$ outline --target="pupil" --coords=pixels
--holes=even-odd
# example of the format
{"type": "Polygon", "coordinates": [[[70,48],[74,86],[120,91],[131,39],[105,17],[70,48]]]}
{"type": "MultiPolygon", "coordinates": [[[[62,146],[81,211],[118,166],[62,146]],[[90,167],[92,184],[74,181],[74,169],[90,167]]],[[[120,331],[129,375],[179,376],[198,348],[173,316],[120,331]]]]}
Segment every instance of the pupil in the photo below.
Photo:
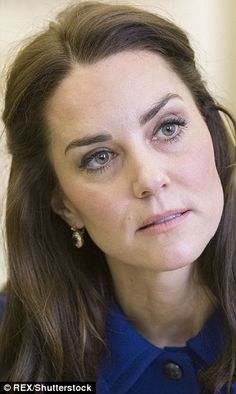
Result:
{"type": "Polygon", "coordinates": [[[164,127],[164,134],[166,135],[170,135],[174,133],[175,131],[175,125],[171,124],[167,125],[164,127]]]}
{"type": "Polygon", "coordinates": [[[104,164],[104,161],[105,163],[108,159],[108,153],[100,153],[96,159],[96,161],[100,164],[104,164]]]}

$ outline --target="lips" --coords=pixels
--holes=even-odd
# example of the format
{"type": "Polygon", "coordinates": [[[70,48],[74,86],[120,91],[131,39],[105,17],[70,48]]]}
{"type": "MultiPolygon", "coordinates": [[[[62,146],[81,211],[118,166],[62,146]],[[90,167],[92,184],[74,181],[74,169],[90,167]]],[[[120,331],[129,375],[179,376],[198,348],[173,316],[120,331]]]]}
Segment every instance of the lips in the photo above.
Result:
{"type": "Polygon", "coordinates": [[[140,231],[153,226],[168,222],[177,218],[181,216],[188,211],[186,210],[181,209],[178,209],[174,210],[168,211],[160,215],[156,215],[146,219],[142,226],[137,230],[140,231]]]}

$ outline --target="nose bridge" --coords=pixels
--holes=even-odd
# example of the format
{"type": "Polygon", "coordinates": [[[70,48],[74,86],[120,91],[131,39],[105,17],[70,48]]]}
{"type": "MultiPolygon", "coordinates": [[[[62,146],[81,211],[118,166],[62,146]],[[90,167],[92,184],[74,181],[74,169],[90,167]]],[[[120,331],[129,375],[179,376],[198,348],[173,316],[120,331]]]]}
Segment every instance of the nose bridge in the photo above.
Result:
{"type": "Polygon", "coordinates": [[[151,150],[146,147],[141,146],[134,149],[133,150],[131,159],[132,161],[132,168],[134,176],[138,179],[139,178],[146,175],[154,170],[154,166],[155,166],[154,162],[158,163],[158,158],[153,158],[153,154],[152,154],[151,150]]]}
{"type": "Polygon", "coordinates": [[[156,194],[159,190],[167,185],[168,181],[167,173],[163,162],[163,158],[160,152],[159,152],[152,147],[147,144],[139,143],[135,143],[132,148],[132,152],[130,155],[130,163],[129,163],[131,175],[131,181],[133,192],[135,196],[140,198],[156,194]]]}

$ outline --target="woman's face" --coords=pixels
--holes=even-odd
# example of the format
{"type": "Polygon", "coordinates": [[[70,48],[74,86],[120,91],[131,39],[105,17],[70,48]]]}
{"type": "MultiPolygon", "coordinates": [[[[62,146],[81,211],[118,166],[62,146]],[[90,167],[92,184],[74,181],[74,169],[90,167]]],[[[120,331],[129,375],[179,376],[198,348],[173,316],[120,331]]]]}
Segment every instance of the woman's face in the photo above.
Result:
{"type": "Polygon", "coordinates": [[[108,262],[114,265],[129,265],[162,271],[166,271],[186,266],[197,259],[217,230],[223,207],[223,192],[215,164],[212,142],[209,131],[191,96],[190,92],[179,78],[159,55],[145,51],[128,51],[114,55],[90,65],[75,65],[71,74],[64,79],[51,99],[47,109],[47,118],[51,135],[50,159],[55,169],[62,192],[54,195],[52,202],[53,209],[59,214],[72,226],[85,227],[91,238],[105,254],[108,262]]]}

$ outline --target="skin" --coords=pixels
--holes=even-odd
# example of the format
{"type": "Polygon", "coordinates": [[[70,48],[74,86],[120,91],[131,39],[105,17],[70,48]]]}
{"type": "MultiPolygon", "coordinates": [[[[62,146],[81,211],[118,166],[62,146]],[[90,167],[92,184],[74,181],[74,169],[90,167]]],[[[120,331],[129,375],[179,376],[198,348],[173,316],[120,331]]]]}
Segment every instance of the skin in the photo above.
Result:
{"type": "Polygon", "coordinates": [[[185,344],[186,340],[199,331],[214,308],[206,290],[198,282],[195,271],[197,259],[217,230],[223,209],[223,191],[216,168],[211,137],[208,129],[195,104],[190,92],[180,79],[160,56],[146,51],[128,51],[114,55],[90,65],[76,64],[70,74],[62,82],[50,100],[46,113],[51,141],[49,155],[58,179],[59,189],[55,191],[52,201],[52,207],[69,225],[79,228],[85,227],[90,236],[105,254],[114,282],[117,298],[127,315],[146,338],[158,346],[175,346],[185,344]],[[157,226],[147,230],[139,230],[146,220],[154,215],[163,215],[168,211],[189,211],[183,220],[170,226],[157,226]],[[109,140],[78,147],[73,141],[98,135],[109,135],[109,140]],[[141,117],[164,98],[166,102],[155,116],[144,123],[140,122],[141,117]],[[90,156],[97,151],[97,156],[90,156]]]}

